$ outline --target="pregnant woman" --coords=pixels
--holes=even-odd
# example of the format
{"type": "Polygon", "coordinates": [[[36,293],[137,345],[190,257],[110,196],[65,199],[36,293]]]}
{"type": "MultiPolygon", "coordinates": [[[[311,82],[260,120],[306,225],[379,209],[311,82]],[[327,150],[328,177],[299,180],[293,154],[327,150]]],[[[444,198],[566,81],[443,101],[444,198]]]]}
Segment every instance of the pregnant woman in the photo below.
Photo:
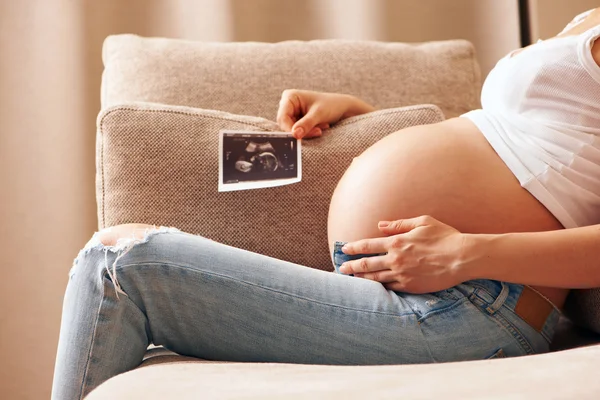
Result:
{"type": "MultiPolygon", "coordinates": [[[[482,109],[438,124],[408,128],[384,138],[355,159],[336,188],[329,207],[328,236],[337,273],[324,272],[231,247],[171,228],[132,224],[116,226],[96,233],[74,262],[66,292],[53,389],[54,399],[79,399],[106,380],[139,365],[149,344],[161,345],[180,354],[215,360],[254,361],[323,364],[385,364],[426,363],[511,357],[547,352],[568,289],[600,287],[600,45],[593,45],[600,34],[600,10],[581,15],[559,35],[502,58],[487,78],[482,94],[482,109]]],[[[293,90],[283,92],[277,123],[300,139],[320,136],[328,126],[346,117],[372,111],[372,107],[351,96],[293,90]]]]}

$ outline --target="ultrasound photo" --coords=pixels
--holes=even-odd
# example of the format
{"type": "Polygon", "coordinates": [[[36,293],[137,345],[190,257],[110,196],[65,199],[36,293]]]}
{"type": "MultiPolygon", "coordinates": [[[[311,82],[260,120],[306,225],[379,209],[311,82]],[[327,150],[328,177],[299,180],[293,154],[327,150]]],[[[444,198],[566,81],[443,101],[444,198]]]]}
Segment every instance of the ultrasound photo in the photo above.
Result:
{"type": "Polygon", "coordinates": [[[220,131],[219,191],[225,191],[242,190],[280,186],[301,181],[301,142],[292,137],[290,133],[282,132],[227,131],[226,131],[220,131]]]}

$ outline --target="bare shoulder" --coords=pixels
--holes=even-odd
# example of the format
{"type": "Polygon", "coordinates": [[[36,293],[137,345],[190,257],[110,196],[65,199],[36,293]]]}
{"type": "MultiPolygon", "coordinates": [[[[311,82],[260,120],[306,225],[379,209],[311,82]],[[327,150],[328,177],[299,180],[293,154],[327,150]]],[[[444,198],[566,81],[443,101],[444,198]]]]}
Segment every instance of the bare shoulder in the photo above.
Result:
{"type": "MultiPolygon", "coordinates": [[[[576,35],[583,33],[596,26],[600,25],[600,8],[596,8],[580,15],[573,20],[557,37],[576,35]]],[[[592,55],[597,64],[600,66],[600,40],[597,40],[592,47],[592,55]]]]}
{"type": "Polygon", "coordinates": [[[573,19],[557,37],[569,36],[576,35],[580,34],[586,31],[595,26],[600,25],[600,8],[596,8],[585,13],[583,13],[573,19]]]}

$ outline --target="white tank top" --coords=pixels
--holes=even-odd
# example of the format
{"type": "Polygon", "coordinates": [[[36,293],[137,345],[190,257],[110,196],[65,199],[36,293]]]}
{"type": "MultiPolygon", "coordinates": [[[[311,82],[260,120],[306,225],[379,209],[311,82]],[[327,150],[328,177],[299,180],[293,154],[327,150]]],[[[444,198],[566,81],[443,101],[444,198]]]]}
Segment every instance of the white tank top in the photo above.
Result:
{"type": "MultiPolygon", "coordinates": [[[[596,224],[600,224],[600,68],[593,59],[591,49],[594,42],[600,35],[600,25],[581,34],[549,39],[531,46],[516,54],[512,53],[500,60],[485,80],[481,97],[482,109],[472,111],[461,116],[474,122],[500,157],[514,174],[522,186],[534,196],[567,228],[596,224]]],[[[590,12],[577,17],[565,30],[584,19],[590,12]]]]}

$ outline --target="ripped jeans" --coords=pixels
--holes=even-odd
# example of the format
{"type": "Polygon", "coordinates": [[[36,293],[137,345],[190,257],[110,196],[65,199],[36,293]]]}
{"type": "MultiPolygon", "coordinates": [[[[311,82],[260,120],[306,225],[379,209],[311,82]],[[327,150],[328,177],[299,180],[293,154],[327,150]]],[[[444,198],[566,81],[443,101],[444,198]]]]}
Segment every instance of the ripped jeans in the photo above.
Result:
{"type": "MultiPolygon", "coordinates": [[[[104,246],[95,235],[79,254],[70,273],[64,303],[52,395],[53,400],[80,399],[109,378],[139,366],[149,344],[160,345],[179,354],[211,360],[348,365],[430,363],[518,356],[547,351],[559,313],[552,312],[540,333],[512,312],[523,286],[485,280],[471,281],[440,292],[416,295],[387,290],[377,282],[309,268],[228,246],[172,228],[161,227],[147,231],[143,240],[120,239],[115,246],[104,246]]],[[[334,260],[337,267],[347,258],[336,244],[334,260]]]]}

